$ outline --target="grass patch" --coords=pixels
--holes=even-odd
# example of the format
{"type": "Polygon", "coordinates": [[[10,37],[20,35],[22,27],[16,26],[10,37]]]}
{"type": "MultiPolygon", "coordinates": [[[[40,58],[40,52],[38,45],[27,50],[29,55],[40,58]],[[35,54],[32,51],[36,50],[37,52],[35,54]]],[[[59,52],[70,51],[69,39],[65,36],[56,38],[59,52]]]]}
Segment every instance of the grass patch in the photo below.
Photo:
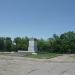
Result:
{"type": "Polygon", "coordinates": [[[37,55],[35,55],[31,53],[27,53],[26,52],[25,57],[33,58],[44,59],[49,59],[60,55],[61,54],[51,53],[37,53],[37,55]]]}
{"type": "MultiPolygon", "coordinates": [[[[22,53],[24,52],[20,53],[18,53],[17,51],[16,56],[20,56],[32,58],[44,59],[48,59],[59,56],[60,55],[62,54],[53,53],[45,52],[34,54],[28,52],[22,53]]],[[[3,53],[5,52],[2,53],[1,51],[0,55],[10,55],[11,57],[11,55],[15,56],[15,53],[13,53],[13,54],[9,52],[7,52],[3,53]]]]}
{"type": "Polygon", "coordinates": [[[10,54],[10,52],[0,52],[0,55],[6,55],[10,54]]]}

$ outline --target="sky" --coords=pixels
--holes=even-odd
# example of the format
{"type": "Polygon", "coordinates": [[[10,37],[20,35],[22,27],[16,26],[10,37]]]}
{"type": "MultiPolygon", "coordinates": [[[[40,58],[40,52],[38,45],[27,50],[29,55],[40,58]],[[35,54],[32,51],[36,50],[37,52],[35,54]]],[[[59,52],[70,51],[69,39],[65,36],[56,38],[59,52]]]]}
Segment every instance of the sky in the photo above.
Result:
{"type": "Polygon", "coordinates": [[[46,39],[50,37],[52,37],[53,34],[55,34],[59,35],[65,32],[72,31],[74,31],[75,33],[75,0],[0,0],[0,37],[9,37],[13,38],[18,37],[25,37],[25,36],[38,38],[42,38],[46,39]]]}

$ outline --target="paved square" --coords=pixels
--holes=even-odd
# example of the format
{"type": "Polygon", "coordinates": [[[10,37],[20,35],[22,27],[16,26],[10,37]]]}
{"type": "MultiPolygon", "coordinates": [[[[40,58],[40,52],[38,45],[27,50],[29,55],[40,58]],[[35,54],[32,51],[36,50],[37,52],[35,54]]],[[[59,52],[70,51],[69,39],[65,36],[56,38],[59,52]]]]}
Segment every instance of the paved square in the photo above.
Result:
{"type": "Polygon", "coordinates": [[[75,75],[75,62],[54,62],[47,60],[49,61],[45,60],[42,60],[42,62],[39,58],[38,60],[34,59],[27,58],[21,57],[17,57],[13,56],[15,57],[9,56],[4,56],[0,55],[0,75],[75,75]]]}

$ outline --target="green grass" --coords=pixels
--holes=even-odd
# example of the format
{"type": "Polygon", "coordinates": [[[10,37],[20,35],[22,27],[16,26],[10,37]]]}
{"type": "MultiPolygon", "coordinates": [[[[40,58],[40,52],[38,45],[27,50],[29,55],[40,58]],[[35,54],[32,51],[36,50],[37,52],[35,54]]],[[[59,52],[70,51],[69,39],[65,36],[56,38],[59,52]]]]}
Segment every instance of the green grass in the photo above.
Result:
{"type": "Polygon", "coordinates": [[[51,53],[37,53],[37,55],[32,54],[30,53],[26,53],[25,57],[33,58],[44,59],[49,59],[60,55],[61,54],[51,53]]]}

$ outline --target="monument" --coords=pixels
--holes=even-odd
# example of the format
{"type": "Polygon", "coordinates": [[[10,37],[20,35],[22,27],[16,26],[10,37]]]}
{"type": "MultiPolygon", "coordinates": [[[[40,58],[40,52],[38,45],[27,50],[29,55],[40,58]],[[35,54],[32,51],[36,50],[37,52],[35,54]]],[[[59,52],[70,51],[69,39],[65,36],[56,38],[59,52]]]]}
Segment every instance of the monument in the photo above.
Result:
{"type": "Polygon", "coordinates": [[[28,52],[36,53],[38,51],[37,44],[37,39],[33,38],[31,38],[30,37],[29,42],[28,52]]]}

